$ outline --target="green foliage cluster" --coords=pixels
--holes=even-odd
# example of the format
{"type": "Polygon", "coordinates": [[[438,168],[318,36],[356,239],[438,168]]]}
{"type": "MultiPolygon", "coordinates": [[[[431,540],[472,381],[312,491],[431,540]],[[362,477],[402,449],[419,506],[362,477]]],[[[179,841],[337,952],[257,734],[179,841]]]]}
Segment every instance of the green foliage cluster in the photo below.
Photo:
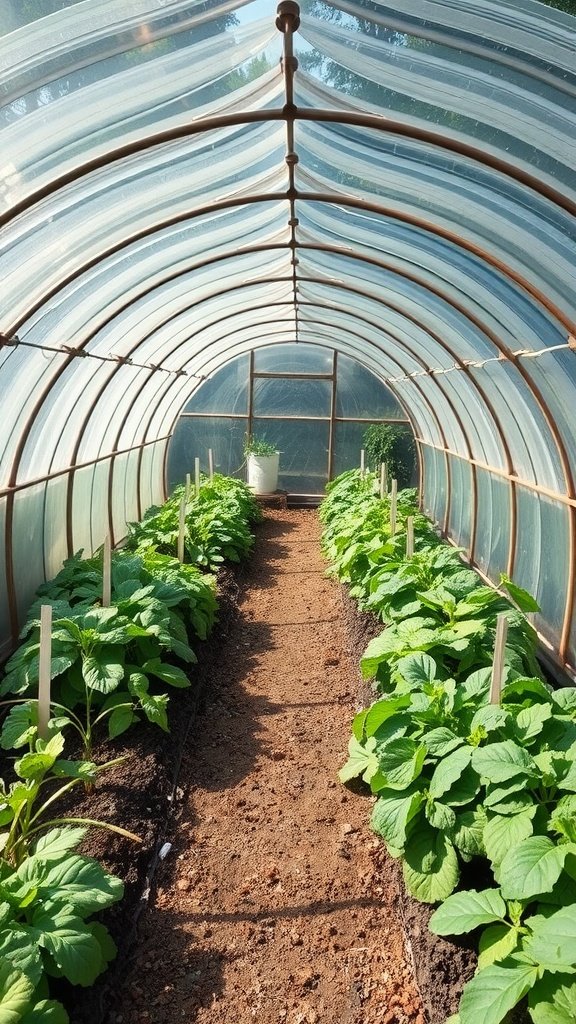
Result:
{"type": "Polygon", "coordinates": [[[49,979],[63,977],[73,984],[90,986],[116,953],[106,927],[88,918],[122,896],[122,883],[106,873],[96,861],[73,852],[89,825],[105,827],[136,842],[139,837],[111,823],[60,815],[54,806],[76,785],[91,785],[99,775],[122,759],[100,764],[90,761],[94,732],[104,722],[112,739],[142,717],[168,731],[166,684],[178,688],[191,686],[186,668],[197,659],[190,643],[208,637],[216,618],[215,576],[204,574],[202,565],[216,566],[226,558],[236,560],[249,550],[253,539],[248,526],[261,515],[250,491],[237,481],[216,478],[213,484],[204,481],[199,497],[190,500],[188,511],[189,554],[193,549],[197,521],[210,524],[193,564],[180,564],[167,540],[167,524],[179,506],[179,495],[147,518],[138,549],[113,552],[111,568],[111,606],[102,608],[103,568],[101,554],[83,560],[81,552],[67,560],[57,577],[40,587],[21,635],[23,642],[6,664],[0,695],[13,694],[0,734],[0,744],[5,751],[18,751],[12,783],[0,779],[0,1024],[68,1024],[64,1006],[50,998],[49,979]],[[52,712],[48,739],[38,736],[39,605],[52,604],[52,712]],[[83,744],[83,760],[64,758],[65,730],[76,730],[83,744]]]}
{"type": "MultiPolygon", "coordinates": [[[[254,496],[245,483],[216,473],[211,480],[203,479],[197,496],[192,488],[186,503],[185,536],[185,552],[189,563],[214,571],[224,560],[238,562],[248,555],[253,545],[253,537],[249,525],[259,522],[262,514],[254,496]]],[[[150,548],[157,552],[172,554],[176,548],[178,536],[180,503],[184,495],[184,488],[179,487],[161,508],[151,507],[141,522],[129,524],[128,548],[140,554],[150,548]]]]}
{"type": "Polygon", "coordinates": [[[369,425],[363,436],[363,445],[368,466],[377,472],[382,462],[386,464],[389,478],[397,480],[399,488],[409,487],[413,481],[416,463],[416,452],[413,434],[407,428],[391,424],[381,423],[369,425]]]}
{"type": "Polygon", "coordinates": [[[415,555],[406,559],[404,523],[412,497],[401,495],[398,535],[389,537],[389,507],[377,497],[375,479],[353,472],[333,483],[322,510],[325,550],[335,558],[331,570],[351,584],[364,604],[391,624],[382,636],[372,641],[361,663],[366,676],[376,675],[376,685],[383,696],[354,719],[348,760],[339,774],[342,782],[361,776],[376,797],[371,824],[392,855],[402,859],[405,884],[414,897],[428,903],[441,903],[429,925],[437,935],[459,934],[480,930],[478,972],[464,988],[459,1011],[451,1024],[499,1024],[523,1000],[534,1024],[568,1024],[576,1017],[576,688],[550,689],[535,667],[532,631],[518,609],[536,610],[534,599],[504,577],[502,581],[518,607],[508,613],[513,635],[507,646],[504,684],[499,704],[489,702],[494,611],[504,599],[493,592],[496,606],[454,553],[436,541],[428,523],[416,515],[415,555]],[[491,871],[495,886],[483,890],[456,891],[463,868],[469,873],[491,871]],[[346,559],[346,549],[364,542],[367,552],[346,559]],[[379,546],[374,526],[379,505],[384,524],[379,546]],[[430,622],[421,621],[423,609],[434,616],[430,622]],[[340,545],[340,523],[347,541],[340,545]],[[361,514],[368,521],[364,537],[361,514]]]}

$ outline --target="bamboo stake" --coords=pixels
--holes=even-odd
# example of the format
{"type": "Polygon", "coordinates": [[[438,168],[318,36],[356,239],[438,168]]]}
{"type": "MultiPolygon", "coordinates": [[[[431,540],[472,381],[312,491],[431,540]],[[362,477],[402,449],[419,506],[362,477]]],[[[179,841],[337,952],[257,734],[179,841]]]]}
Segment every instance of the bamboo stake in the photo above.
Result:
{"type": "Polygon", "coordinates": [[[508,628],[508,619],[505,613],[500,613],[497,617],[495,642],[489,701],[490,703],[499,705],[501,700],[502,681],[504,665],[505,650],[508,628]]]}
{"type": "Polygon", "coordinates": [[[38,736],[44,740],[48,740],[48,724],[50,717],[51,677],[52,605],[42,605],[40,619],[39,683],[38,698],[38,736]]]}
{"type": "Polygon", "coordinates": [[[185,529],[186,499],[184,496],[181,500],[179,508],[179,521],[178,544],[178,559],[182,564],[184,561],[184,551],[185,529]]]}
{"type": "Polygon", "coordinates": [[[197,498],[200,490],[200,460],[197,456],[195,459],[195,492],[197,498]]]}
{"type": "Polygon", "coordinates": [[[361,477],[364,478],[365,474],[365,450],[361,448],[360,455],[360,465],[361,477]]]}
{"type": "Polygon", "coordinates": [[[208,450],[209,478],[212,482],[214,475],[214,468],[213,451],[210,447],[208,450]]]}
{"type": "Polygon", "coordinates": [[[111,605],[111,591],[112,587],[111,582],[111,539],[110,534],[107,534],[104,540],[103,551],[103,577],[102,600],[102,607],[108,607],[111,605]]]}
{"type": "Polygon", "coordinates": [[[406,528],[407,532],[406,539],[406,557],[409,558],[413,556],[414,552],[414,516],[408,516],[406,523],[406,528]]]}
{"type": "Polygon", "coordinates": [[[397,480],[393,478],[391,486],[390,515],[391,536],[394,536],[396,532],[397,520],[397,480]]]}
{"type": "Polygon", "coordinates": [[[383,499],[387,495],[388,491],[388,478],[387,467],[386,463],[382,462],[380,466],[380,498],[383,499]]]}
{"type": "Polygon", "coordinates": [[[190,473],[186,473],[185,492],[185,500],[187,504],[190,495],[191,487],[191,477],[190,473]]]}

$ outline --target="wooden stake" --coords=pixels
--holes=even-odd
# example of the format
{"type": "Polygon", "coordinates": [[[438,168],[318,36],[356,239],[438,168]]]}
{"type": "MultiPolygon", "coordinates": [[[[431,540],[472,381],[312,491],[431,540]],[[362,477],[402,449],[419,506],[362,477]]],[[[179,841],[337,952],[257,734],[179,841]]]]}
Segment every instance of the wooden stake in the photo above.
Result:
{"type": "Polygon", "coordinates": [[[51,677],[52,605],[42,605],[40,617],[39,685],[38,696],[38,736],[44,740],[48,740],[48,724],[50,717],[51,677]]]}
{"type": "Polygon", "coordinates": [[[208,450],[209,478],[212,482],[214,475],[214,468],[213,451],[210,447],[208,450]]]}
{"type": "Polygon", "coordinates": [[[383,499],[387,495],[388,491],[388,480],[387,467],[386,463],[382,462],[380,466],[380,498],[383,499]]]}
{"type": "Polygon", "coordinates": [[[408,516],[406,523],[406,529],[407,533],[406,538],[406,557],[409,558],[413,556],[414,552],[414,520],[413,516],[408,516]]]}
{"type": "Polygon", "coordinates": [[[185,492],[185,500],[187,504],[190,495],[191,487],[191,477],[190,473],[186,473],[185,492]]]}
{"type": "Polygon", "coordinates": [[[394,536],[396,532],[397,518],[397,480],[393,478],[391,486],[390,515],[391,535],[394,536]]]}
{"type": "Polygon", "coordinates": [[[502,681],[504,665],[505,650],[508,628],[508,619],[505,613],[500,613],[497,617],[494,653],[489,700],[492,704],[500,704],[501,700],[502,681]]]}
{"type": "Polygon", "coordinates": [[[200,459],[195,457],[195,490],[196,498],[199,494],[200,488],[200,459]]]}
{"type": "Polygon", "coordinates": [[[184,562],[184,551],[185,529],[186,503],[186,499],[184,496],[181,500],[179,508],[179,521],[178,544],[177,552],[179,561],[182,563],[184,562]]]}
{"type": "Polygon", "coordinates": [[[112,554],[111,547],[111,538],[108,533],[104,539],[103,552],[103,578],[102,601],[102,606],[107,607],[111,605],[111,591],[112,587],[111,582],[111,558],[112,554]]]}
{"type": "Polygon", "coordinates": [[[360,465],[361,477],[364,478],[365,474],[365,451],[363,448],[360,452],[360,465]]]}

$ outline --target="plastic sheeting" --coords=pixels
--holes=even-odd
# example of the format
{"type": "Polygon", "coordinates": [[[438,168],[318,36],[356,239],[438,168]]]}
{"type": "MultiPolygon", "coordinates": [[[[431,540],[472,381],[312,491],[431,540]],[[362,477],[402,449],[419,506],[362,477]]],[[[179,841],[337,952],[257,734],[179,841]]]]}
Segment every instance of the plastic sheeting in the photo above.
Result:
{"type": "MultiPolygon", "coordinates": [[[[97,548],[108,531],[120,542],[127,522],[164,495],[166,450],[179,415],[203,380],[234,359],[272,343],[302,342],[334,349],[381,377],[408,413],[419,445],[423,505],[480,570],[496,581],[503,570],[539,595],[538,627],[560,664],[576,667],[575,319],[576,195],[576,18],[534,0],[306,1],[293,46],[299,62],[292,89],[290,37],[276,30],[274,5],[223,0],[85,0],[65,6],[4,0],[0,44],[0,250],[2,261],[0,392],[4,398],[0,458],[3,593],[0,608],[7,644],[14,635],[35,585],[73,550],[97,548]]],[[[349,373],[350,408],[360,382],[349,373]]]]}

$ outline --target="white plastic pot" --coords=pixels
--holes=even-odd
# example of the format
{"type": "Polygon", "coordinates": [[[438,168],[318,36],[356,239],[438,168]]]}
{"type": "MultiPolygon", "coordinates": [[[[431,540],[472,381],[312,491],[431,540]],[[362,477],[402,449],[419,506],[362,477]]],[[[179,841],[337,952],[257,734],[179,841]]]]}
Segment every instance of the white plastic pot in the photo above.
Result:
{"type": "Polygon", "coordinates": [[[247,455],[247,482],[249,487],[257,494],[270,494],[276,491],[278,483],[279,461],[279,452],[268,456],[259,456],[252,454],[247,455]]]}

